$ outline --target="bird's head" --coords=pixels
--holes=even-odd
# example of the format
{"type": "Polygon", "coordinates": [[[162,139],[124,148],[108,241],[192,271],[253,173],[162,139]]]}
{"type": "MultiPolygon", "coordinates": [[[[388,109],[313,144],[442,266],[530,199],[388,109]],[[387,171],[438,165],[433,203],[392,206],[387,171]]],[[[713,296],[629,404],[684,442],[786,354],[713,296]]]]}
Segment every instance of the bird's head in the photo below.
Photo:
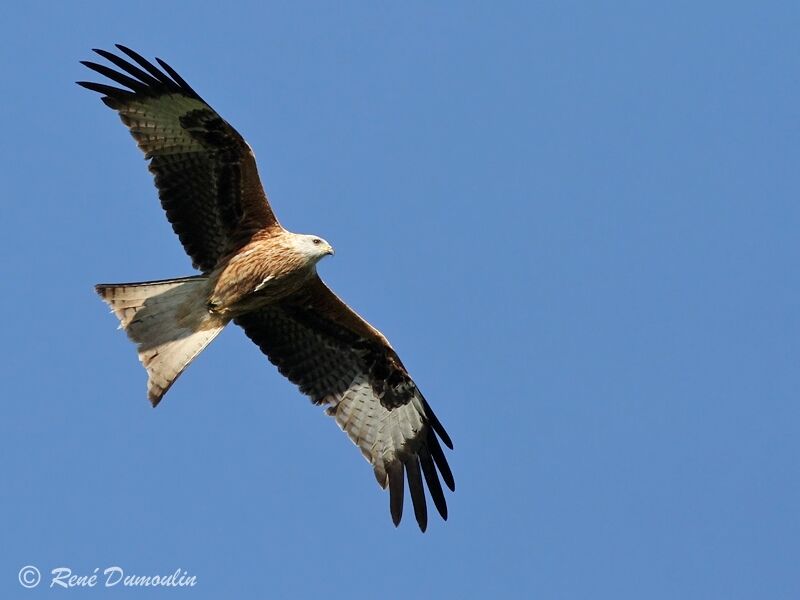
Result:
{"type": "Polygon", "coordinates": [[[315,263],[326,256],[334,254],[334,248],[325,240],[319,236],[302,234],[294,236],[295,249],[306,257],[310,261],[315,263]]]}

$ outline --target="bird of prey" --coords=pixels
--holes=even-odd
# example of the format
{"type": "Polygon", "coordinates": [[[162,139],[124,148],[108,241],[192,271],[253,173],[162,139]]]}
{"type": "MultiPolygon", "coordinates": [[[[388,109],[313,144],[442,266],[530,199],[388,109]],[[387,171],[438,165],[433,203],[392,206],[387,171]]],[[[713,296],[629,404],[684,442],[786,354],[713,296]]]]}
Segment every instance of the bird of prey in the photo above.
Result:
{"type": "Polygon", "coordinates": [[[96,285],[97,292],[111,308],[135,346],[148,375],[148,397],[155,407],[188,364],[233,320],[283,374],[329,414],[369,460],[380,487],[389,489],[391,518],[396,526],[401,521],[406,478],[419,529],[426,531],[427,513],[423,477],[431,500],[444,520],[448,509],[439,476],[452,492],[456,485],[438,439],[452,450],[451,440],[387,339],[339,298],[320,280],[315,265],[335,250],[320,236],[291,233],[279,225],[260,182],[253,151],[240,134],[195,92],[171,66],[157,58],[158,67],[127,47],[116,45],[123,56],[99,49],[94,51],[118,69],[88,61],[82,64],[122,87],[82,81],[78,85],[101,94],[103,103],[117,112],[149,162],[163,210],[200,275],[160,281],[96,285]]]}

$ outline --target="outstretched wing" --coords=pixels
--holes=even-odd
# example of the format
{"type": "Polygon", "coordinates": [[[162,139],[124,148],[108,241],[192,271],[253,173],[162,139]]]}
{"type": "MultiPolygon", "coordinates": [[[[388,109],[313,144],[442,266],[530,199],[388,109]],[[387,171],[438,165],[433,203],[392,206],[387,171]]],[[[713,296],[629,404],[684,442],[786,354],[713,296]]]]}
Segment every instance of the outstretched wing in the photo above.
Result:
{"type": "Polygon", "coordinates": [[[423,532],[428,524],[423,478],[427,484],[430,496],[442,517],[447,519],[447,507],[439,476],[452,491],[456,488],[453,477],[437,437],[452,449],[449,437],[384,336],[343,303],[316,275],[301,291],[281,302],[244,315],[235,320],[285,376],[294,383],[317,404],[329,404],[328,411],[372,465],[378,483],[390,491],[390,510],[395,525],[399,524],[402,514],[405,476],[407,480],[417,521],[423,532]]]}
{"type": "Polygon", "coordinates": [[[120,71],[85,60],[82,64],[128,89],[90,82],[77,82],[82,86],[102,94],[104,103],[117,111],[149,161],[161,202],[169,220],[196,268],[206,272],[212,270],[222,256],[244,244],[256,230],[279,225],[269,205],[258,175],[253,153],[239,133],[218,114],[165,62],[156,58],[163,71],[130,49],[116,45],[132,62],[104,50],[93,50],[120,69],[120,71]]]}

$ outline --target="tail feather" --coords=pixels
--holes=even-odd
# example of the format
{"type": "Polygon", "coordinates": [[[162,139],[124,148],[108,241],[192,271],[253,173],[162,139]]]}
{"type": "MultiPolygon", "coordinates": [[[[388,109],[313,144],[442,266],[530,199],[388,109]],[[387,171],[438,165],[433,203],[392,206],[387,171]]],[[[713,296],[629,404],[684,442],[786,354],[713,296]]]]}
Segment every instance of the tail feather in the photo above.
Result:
{"type": "Polygon", "coordinates": [[[206,305],[206,277],[192,277],[188,278],[149,282],[120,284],[98,284],[95,289],[120,320],[120,326],[137,346],[138,356],[148,374],[148,398],[155,407],[177,378],[192,361],[219,333],[228,321],[208,312],[206,305]]]}

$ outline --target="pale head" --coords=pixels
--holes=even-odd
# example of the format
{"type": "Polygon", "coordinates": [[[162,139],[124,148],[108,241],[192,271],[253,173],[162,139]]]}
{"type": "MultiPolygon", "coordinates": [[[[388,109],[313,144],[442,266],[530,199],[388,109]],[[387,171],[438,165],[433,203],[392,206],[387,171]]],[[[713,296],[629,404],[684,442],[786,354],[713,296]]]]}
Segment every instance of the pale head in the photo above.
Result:
{"type": "Polygon", "coordinates": [[[314,264],[326,256],[334,254],[334,249],[328,242],[319,236],[303,234],[292,234],[292,243],[295,250],[313,264],[314,264]]]}

